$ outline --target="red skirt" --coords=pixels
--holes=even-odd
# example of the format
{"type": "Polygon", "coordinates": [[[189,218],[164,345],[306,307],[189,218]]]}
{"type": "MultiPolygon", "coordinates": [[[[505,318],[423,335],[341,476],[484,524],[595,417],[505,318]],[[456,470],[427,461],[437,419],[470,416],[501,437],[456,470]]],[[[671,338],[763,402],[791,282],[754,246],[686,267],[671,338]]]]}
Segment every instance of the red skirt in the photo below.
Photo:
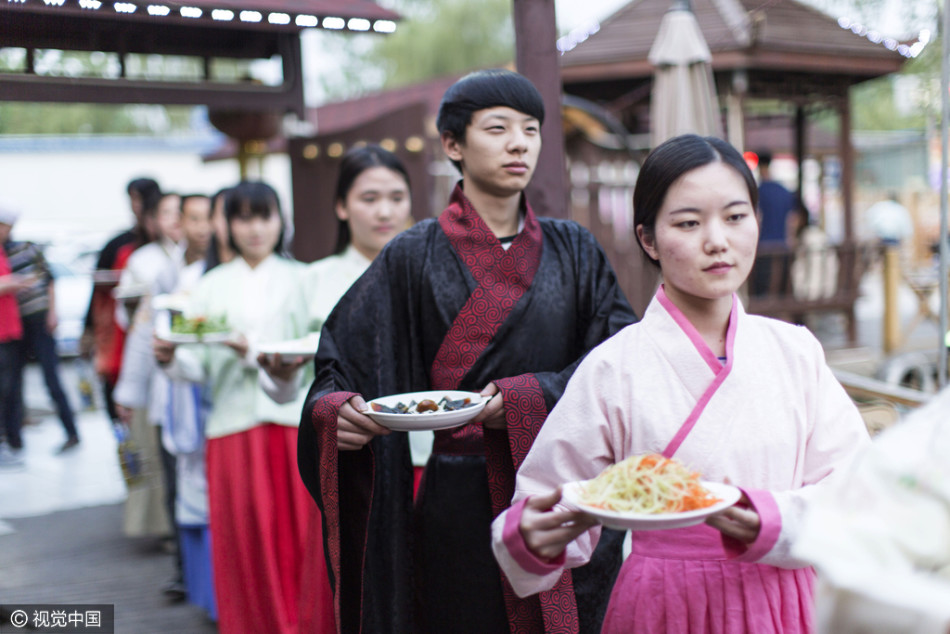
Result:
{"type": "Polygon", "coordinates": [[[265,424],[240,433],[207,440],[207,459],[211,547],[219,630],[223,634],[243,632],[289,633],[304,632],[335,633],[333,603],[324,558],[320,512],[299,477],[296,462],[297,428],[272,424],[265,424]]]}

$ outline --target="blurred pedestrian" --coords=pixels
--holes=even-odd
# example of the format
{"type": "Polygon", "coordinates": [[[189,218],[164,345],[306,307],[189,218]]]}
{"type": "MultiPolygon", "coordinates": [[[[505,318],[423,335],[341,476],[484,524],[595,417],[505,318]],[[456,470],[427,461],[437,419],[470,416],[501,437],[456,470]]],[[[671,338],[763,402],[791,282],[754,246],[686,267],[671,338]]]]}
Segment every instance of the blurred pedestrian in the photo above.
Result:
{"type": "Polygon", "coordinates": [[[133,227],[117,235],[106,244],[100,252],[93,277],[94,287],[80,345],[81,355],[86,358],[93,356],[96,372],[102,380],[103,394],[108,415],[112,421],[118,421],[118,414],[111,396],[120,371],[125,332],[115,320],[116,303],[113,293],[125,264],[133,251],[153,238],[154,230],[149,229],[145,210],[154,210],[161,195],[158,183],[150,178],[136,178],[128,183],[127,190],[131,209],[135,221],[133,227]]]}
{"type": "MultiPolygon", "coordinates": [[[[168,463],[173,469],[173,476],[166,483],[178,547],[177,574],[162,590],[172,600],[188,599],[190,603],[203,608],[213,620],[217,619],[212,577],[208,523],[207,482],[205,474],[204,428],[208,405],[207,390],[203,384],[169,379],[164,372],[155,372],[152,387],[158,409],[158,419],[161,427],[163,449],[173,459],[168,463]]],[[[171,312],[181,308],[207,269],[206,257],[212,242],[212,200],[203,194],[182,195],[181,222],[184,249],[181,266],[168,266],[157,278],[154,295],[169,300],[171,312]]],[[[149,337],[144,342],[154,358],[155,337],[149,337]]],[[[169,316],[160,313],[156,319],[165,319],[169,316]]]]}
{"type": "MultiPolygon", "coordinates": [[[[15,373],[19,342],[23,335],[23,330],[16,297],[16,293],[28,287],[28,281],[13,273],[4,251],[0,248],[0,424],[0,467],[18,466],[23,464],[22,451],[23,446],[18,419],[13,416],[15,412],[13,401],[22,397],[15,389],[15,373]]],[[[6,208],[0,208],[0,216],[12,221],[16,218],[16,212],[6,208]]]]}
{"type": "Polygon", "coordinates": [[[230,244],[227,222],[224,209],[227,195],[231,188],[222,188],[211,197],[212,211],[211,219],[212,233],[211,240],[206,257],[206,271],[209,271],[218,265],[227,263],[234,259],[235,254],[230,244]]]}
{"type": "MultiPolygon", "coordinates": [[[[300,338],[307,334],[307,307],[300,283],[301,264],[281,254],[284,222],[276,192],[263,182],[243,182],[228,191],[225,208],[231,247],[239,256],[204,275],[191,294],[185,318],[224,319],[233,335],[223,344],[156,345],[156,355],[171,377],[209,384],[211,406],[205,427],[212,560],[220,632],[296,632],[306,627],[320,632],[311,613],[329,604],[315,597],[315,584],[324,563],[312,540],[320,531],[310,525],[312,504],[295,471],[297,423],[303,399],[284,405],[275,404],[259,386],[258,348],[263,344],[300,338]]],[[[332,614],[322,614],[323,619],[332,619],[332,614]]]]}
{"type": "Polygon", "coordinates": [[[945,388],[924,406],[910,413],[904,420],[881,433],[836,486],[815,501],[804,522],[793,553],[816,566],[820,577],[817,592],[818,633],[827,634],[945,634],[950,631],[950,417],[950,388],[945,388]]]}
{"type": "Polygon", "coordinates": [[[174,481],[174,459],[162,449],[160,422],[162,409],[166,399],[163,390],[154,391],[152,383],[158,371],[150,346],[154,312],[150,304],[158,277],[168,267],[181,268],[181,198],[177,193],[164,192],[154,209],[145,210],[144,219],[152,221],[156,231],[153,241],[138,248],[129,256],[115,291],[118,302],[116,309],[116,322],[126,330],[122,361],[113,396],[120,425],[127,427],[121,433],[129,438],[141,451],[141,472],[136,482],[130,484],[125,506],[123,529],[126,535],[132,537],[152,536],[169,538],[174,546],[173,492],[169,491],[169,483],[174,481]]]}
{"type": "Polygon", "coordinates": [[[790,258],[785,250],[790,244],[790,238],[794,233],[794,228],[789,228],[797,223],[798,214],[794,213],[797,207],[796,196],[782,184],[773,178],[771,173],[772,153],[767,150],[759,150],[758,161],[759,172],[757,217],[759,226],[759,247],[758,256],[750,280],[750,290],[753,295],[767,294],[771,290],[780,290],[785,288],[785,281],[789,273],[790,258]],[[772,289],[773,277],[778,278],[778,289],[772,289]]]}
{"type": "Polygon", "coordinates": [[[13,241],[10,237],[13,226],[17,219],[16,214],[8,211],[0,211],[0,241],[13,273],[29,284],[16,293],[23,333],[13,363],[12,375],[13,381],[11,402],[3,404],[7,415],[14,419],[13,426],[20,428],[25,416],[23,396],[23,372],[30,356],[34,356],[40,365],[47,389],[66,433],[66,439],[59,449],[59,454],[79,445],[79,437],[75,422],[74,411],[61,384],[59,373],[59,355],[54,334],[57,324],[55,302],[55,282],[42,251],[36,244],[25,241],[13,241]]]}
{"type": "Polygon", "coordinates": [[[796,220],[793,213],[797,205],[795,195],[778,181],[773,179],[771,172],[771,165],[773,158],[771,151],[763,150],[758,153],[759,182],[758,186],[759,196],[758,210],[759,226],[759,242],[763,244],[776,245],[783,245],[788,243],[790,233],[789,224],[796,220]]]}

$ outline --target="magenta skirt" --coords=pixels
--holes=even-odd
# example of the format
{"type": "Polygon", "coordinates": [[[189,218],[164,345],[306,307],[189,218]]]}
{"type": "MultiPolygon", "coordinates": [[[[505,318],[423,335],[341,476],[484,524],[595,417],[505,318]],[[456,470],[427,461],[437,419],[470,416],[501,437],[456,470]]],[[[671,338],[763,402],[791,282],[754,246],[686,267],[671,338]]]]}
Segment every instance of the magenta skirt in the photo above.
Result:
{"type": "Polygon", "coordinates": [[[633,532],[633,551],[624,563],[613,590],[602,630],[606,634],[677,634],[684,633],[727,634],[809,633],[814,631],[813,606],[815,572],[812,568],[786,569],[760,564],[728,561],[719,532],[705,524],[681,529],[633,532]]]}

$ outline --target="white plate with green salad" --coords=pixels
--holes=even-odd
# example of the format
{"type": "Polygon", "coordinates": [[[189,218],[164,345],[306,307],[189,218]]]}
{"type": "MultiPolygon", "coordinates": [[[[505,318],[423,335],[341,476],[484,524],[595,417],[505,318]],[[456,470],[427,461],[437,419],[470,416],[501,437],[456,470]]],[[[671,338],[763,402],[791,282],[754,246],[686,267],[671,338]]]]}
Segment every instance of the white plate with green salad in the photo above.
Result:
{"type": "Polygon", "coordinates": [[[180,315],[174,315],[170,321],[160,319],[156,325],[156,336],[160,339],[174,343],[221,343],[230,340],[232,332],[225,317],[206,317],[202,316],[187,318],[180,315]]]}

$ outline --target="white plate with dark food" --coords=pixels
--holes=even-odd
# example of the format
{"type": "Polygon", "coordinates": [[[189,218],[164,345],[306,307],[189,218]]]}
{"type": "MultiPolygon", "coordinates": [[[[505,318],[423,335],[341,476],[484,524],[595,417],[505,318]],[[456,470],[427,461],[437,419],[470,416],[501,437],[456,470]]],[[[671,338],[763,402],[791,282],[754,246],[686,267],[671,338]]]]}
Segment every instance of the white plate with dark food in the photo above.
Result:
{"type": "Polygon", "coordinates": [[[258,351],[268,355],[274,355],[280,360],[291,360],[299,358],[311,358],[315,355],[319,342],[319,333],[312,333],[304,337],[292,340],[277,342],[259,344],[258,351]]]}
{"type": "Polygon", "coordinates": [[[700,481],[701,485],[719,501],[712,505],[694,510],[679,512],[657,513],[640,513],[615,511],[590,505],[584,502],[584,486],[590,481],[579,481],[565,484],[562,488],[562,503],[594,517],[604,526],[617,529],[638,531],[680,528],[702,523],[708,517],[722,511],[735,504],[741,498],[741,491],[733,485],[708,481],[700,481]]]}
{"type": "Polygon", "coordinates": [[[396,431],[439,430],[460,426],[470,421],[482,411],[490,398],[474,392],[446,390],[434,390],[379,397],[368,402],[369,409],[363,412],[379,424],[396,431]]]}

